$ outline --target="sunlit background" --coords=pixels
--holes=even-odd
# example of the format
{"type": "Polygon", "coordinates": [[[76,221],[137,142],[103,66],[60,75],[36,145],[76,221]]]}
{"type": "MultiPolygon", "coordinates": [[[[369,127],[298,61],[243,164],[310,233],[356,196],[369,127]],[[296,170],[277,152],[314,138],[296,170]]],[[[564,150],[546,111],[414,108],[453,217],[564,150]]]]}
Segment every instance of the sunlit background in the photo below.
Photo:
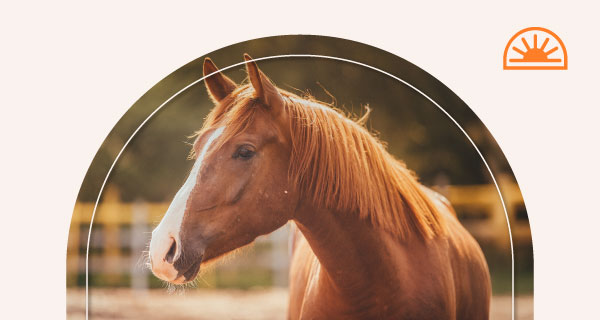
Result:
{"type": "MultiPolygon", "coordinates": [[[[289,256],[288,247],[288,225],[267,236],[261,237],[252,245],[203,271],[193,286],[174,290],[153,276],[145,266],[144,253],[150,238],[150,232],[159,221],[192,166],[192,161],[187,160],[191,142],[190,135],[199,128],[212,106],[202,81],[178,95],[146,123],[129,143],[109,176],[94,218],[89,250],[90,317],[94,319],[113,318],[223,319],[227,318],[282,319],[286,318],[289,256]]],[[[259,66],[280,88],[300,94],[308,94],[353,114],[362,114],[367,103],[373,111],[366,126],[387,143],[388,150],[416,172],[423,183],[446,195],[454,205],[460,219],[482,246],[490,268],[494,297],[492,308],[494,319],[510,319],[511,253],[506,215],[491,176],[473,146],[457,126],[431,102],[409,87],[383,74],[351,63],[318,58],[280,58],[258,62],[259,66]]],[[[100,186],[113,159],[143,119],[174,93],[202,76],[200,59],[176,71],[143,96],[114,129],[100,149],[87,175],[76,204],[69,236],[67,264],[68,312],[70,318],[80,318],[85,316],[85,260],[90,220],[100,186]]],[[[465,113],[461,124],[485,155],[500,185],[512,224],[513,243],[520,253],[515,290],[521,299],[531,299],[533,285],[531,243],[526,211],[520,192],[506,163],[495,159],[503,159],[494,140],[475,117],[465,113]]],[[[240,46],[221,50],[213,60],[221,67],[241,61],[244,51],[258,58],[269,53],[265,40],[256,40],[240,46]]],[[[308,37],[269,39],[293,51],[324,45],[328,41],[313,41],[308,37]]],[[[372,48],[358,45],[328,48],[332,53],[353,51],[356,56],[373,54],[372,48]]],[[[224,72],[240,84],[246,77],[243,65],[224,72]]],[[[437,90],[439,83],[428,83],[429,75],[409,74],[422,80],[421,84],[437,90]]],[[[523,303],[519,312],[526,314],[529,303],[523,303]]],[[[440,88],[440,96],[448,91],[440,88]]]]}

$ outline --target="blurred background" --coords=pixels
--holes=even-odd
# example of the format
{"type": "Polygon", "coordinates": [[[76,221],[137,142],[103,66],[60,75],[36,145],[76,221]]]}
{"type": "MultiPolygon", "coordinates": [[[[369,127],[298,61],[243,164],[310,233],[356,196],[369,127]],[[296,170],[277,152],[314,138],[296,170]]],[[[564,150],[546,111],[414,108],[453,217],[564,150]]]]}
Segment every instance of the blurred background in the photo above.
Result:
{"type": "MultiPolygon", "coordinates": [[[[161,219],[173,197],[185,179],[193,163],[187,159],[193,132],[200,128],[203,120],[213,106],[207,95],[203,82],[199,82],[174,98],[150,119],[129,143],[109,176],[94,218],[89,250],[90,319],[126,318],[213,319],[217,318],[284,319],[286,315],[289,256],[287,244],[289,224],[268,236],[261,237],[251,246],[203,271],[193,287],[171,289],[151,274],[144,264],[144,252],[150,239],[150,232],[161,219]]],[[[457,126],[432,103],[414,90],[392,78],[367,68],[346,62],[320,58],[278,58],[258,62],[261,69],[281,88],[301,95],[308,94],[353,114],[362,115],[366,104],[373,110],[366,126],[387,143],[389,151],[415,171],[425,185],[432,187],[450,199],[463,223],[481,245],[490,268],[494,297],[492,308],[494,319],[510,319],[511,255],[508,228],[502,203],[488,171],[474,148],[457,126]]],[[[217,51],[211,57],[221,68],[240,61],[245,51],[256,58],[272,54],[274,45],[293,52],[320,52],[325,46],[329,55],[374,59],[402,67],[399,76],[446,97],[441,105],[459,121],[485,155],[500,186],[511,222],[517,264],[515,290],[519,297],[517,312],[527,318],[532,314],[533,266],[531,239],[525,206],[512,172],[494,140],[477,117],[445,87],[426,73],[403,60],[374,48],[339,39],[316,37],[294,36],[253,40],[217,51]]],[[[202,76],[201,66],[203,58],[199,58],[170,75],[154,87],[131,108],[105,140],[87,174],[75,206],[69,237],[67,260],[67,308],[70,319],[85,317],[85,257],[91,216],[100,187],[115,156],[143,119],[174,93],[202,76]]],[[[244,66],[226,70],[225,74],[240,84],[246,77],[244,66]]]]}

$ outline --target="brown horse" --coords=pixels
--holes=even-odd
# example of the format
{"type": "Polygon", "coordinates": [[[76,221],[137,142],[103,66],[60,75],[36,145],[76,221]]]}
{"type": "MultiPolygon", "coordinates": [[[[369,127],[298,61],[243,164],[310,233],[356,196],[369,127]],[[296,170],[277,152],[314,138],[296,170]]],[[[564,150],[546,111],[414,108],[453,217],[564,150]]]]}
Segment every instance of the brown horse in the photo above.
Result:
{"type": "Polygon", "coordinates": [[[413,173],[385,150],[384,146],[357,121],[350,119],[333,107],[277,89],[246,54],[249,84],[239,86],[220,72],[209,58],[204,64],[205,83],[216,106],[208,116],[197,136],[193,149],[195,162],[189,177],[177,194],[161,222],[153,232],[150,248],[152,270],[156,276],[171,283],[182,284],[194,279],[202,264],[250,243],[257,237],[274,231],[291,220],[296,226],[292,235],[293,253],[290,274],[290,296],[288,318],[293,319],[488,319],[491,288],[487,263],[477,243],[458,221],[448,201],[420,184],[413,173]]]}

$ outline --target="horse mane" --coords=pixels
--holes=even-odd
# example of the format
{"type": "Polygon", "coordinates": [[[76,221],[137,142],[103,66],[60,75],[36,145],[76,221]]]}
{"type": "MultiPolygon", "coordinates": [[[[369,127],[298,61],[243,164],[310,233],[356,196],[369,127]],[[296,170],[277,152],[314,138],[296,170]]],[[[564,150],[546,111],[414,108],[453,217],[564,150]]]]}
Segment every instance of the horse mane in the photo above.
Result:
{"type": "MultiPolygon", "coordinates": [[[[305,98],[279,89],[285,103],[284,107],[288,117],[292,140],[292,149],[289,171],[290,180],[304,196],[312,200],[314,205],[341,213],[353,213],[379,227],[402,239],[417,235],[425,239],[444,233],[445,228],[441,214],[434,202],[430,199],[414,173],[402,162],[392,156],[378,139],[362,125],[363,119],[353,119],[340,110],[309,97],[305,98]]],[[[251,85],[242,85],[217,105],[208,115],[200,132],[217,125],[227,125],[220,141],[223,143],[244,130],[252,121],[258,111],[266,108],[254,96],[254,91],[251,85]]]]}

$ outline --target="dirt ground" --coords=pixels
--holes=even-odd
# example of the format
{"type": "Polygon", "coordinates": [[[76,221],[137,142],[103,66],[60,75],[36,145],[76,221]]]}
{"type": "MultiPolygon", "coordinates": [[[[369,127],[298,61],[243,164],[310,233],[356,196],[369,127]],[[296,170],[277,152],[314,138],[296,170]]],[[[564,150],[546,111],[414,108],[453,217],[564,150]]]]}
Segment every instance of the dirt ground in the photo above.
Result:
{"type": "MultiPolygon", "coordinates": [[[[91,288],[90,293],[90,319],[239,319],[285,319],[287,307],[287,289],[281,288],[244,290],[205,290],[189,289],[183,292],[168,293],[166,289],[159,289],[143,291],[136,291],[129,289],[103,289],[91,288]]],[[[80,289],[68,289],[67,294],[67,313],[68,319],[85,319],[85,291],[80,289]]],[[[492,302],[491,319],[511,319],[511,301],[510,296],[495,296],[492,302]]],[[[516,303],[517,307],[516,320],[533,319],[533,296],[518,297],[516,303]]]]}

